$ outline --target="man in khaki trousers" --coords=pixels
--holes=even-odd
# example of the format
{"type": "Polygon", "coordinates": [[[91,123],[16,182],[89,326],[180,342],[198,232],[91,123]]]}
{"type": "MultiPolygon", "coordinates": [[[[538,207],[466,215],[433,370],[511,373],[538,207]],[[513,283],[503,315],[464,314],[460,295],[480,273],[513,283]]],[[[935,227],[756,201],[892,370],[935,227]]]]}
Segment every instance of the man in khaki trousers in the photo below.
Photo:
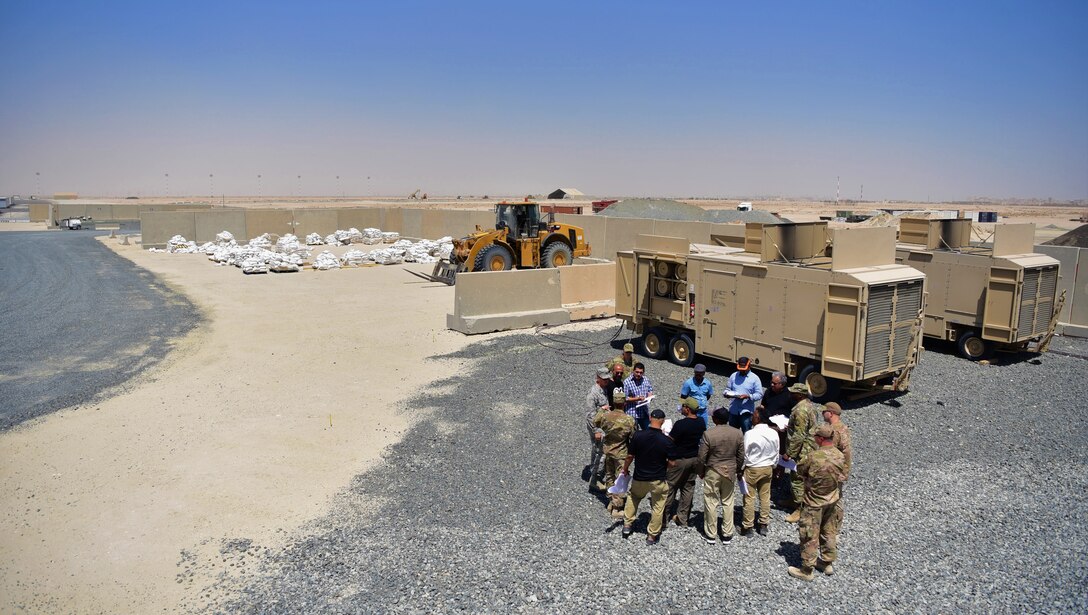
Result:
{"type": "Polygon", "coordinates": [[[722,507],[722,524],[721,539],[723,543],[731,540],[734,533],[733,517],[736,479],[743,470],[744,462],[743,436],[740,430],[728,425],[729,415],[728,410],[720,408],[713,412],[713,426],[704,433],[699,449],[698,457],[703,469],[701,476],[704,486],[704,535],[708,544],[717,544],[718,532],[718,507],[722,507]]]}
{"type": "Polygon", "coordinates": [[[770,519],[770,495],[772,474],[780,455],[780,443],[778,433],[763,421],[762,410],[757,408],[752,418],[753,428],[744,434],[745,467],[743,475],[748,493],[743,496],[743,507],[744,513],[741,534],[750,537],[755,523],[755,504],[758,495],[760,509],[758,533],[763,536],[767,536],[770,519]]]}

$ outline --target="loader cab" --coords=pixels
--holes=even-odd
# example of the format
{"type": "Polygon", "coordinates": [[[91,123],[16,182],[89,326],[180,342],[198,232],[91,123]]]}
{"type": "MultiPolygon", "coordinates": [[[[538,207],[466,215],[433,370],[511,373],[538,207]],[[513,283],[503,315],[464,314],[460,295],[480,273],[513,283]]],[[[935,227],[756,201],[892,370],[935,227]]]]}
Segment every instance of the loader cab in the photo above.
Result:
{"type": "Polygon", "coordinates": [[[546,230],[547,223],[541,223],[538,203],[519,203],[515,204],[505,203],[499,203],[496,209],[496,229],[507,228],[509,234],[515,237],[536,237],[541,230],[546,230]]]}

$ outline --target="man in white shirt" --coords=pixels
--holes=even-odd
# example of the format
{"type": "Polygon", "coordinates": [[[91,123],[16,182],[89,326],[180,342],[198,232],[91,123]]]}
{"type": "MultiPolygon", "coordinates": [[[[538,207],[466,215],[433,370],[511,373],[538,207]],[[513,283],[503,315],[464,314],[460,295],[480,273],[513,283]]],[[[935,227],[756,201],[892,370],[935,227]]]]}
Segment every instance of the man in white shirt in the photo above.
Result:
{"type": "Polygon", "coordinates": [[[745,466],[743,476],[748,491],[743,497],[743,518],[741,535],[751,537],[755,519],[755,501],[758,493],[760,509],[758,533],[763,536],[767,536],[770,519],[770,499],[772,472],[780,456],[780,443],[778,433],[763,421],[761,410],[757,410],[752,416],[753,427],[744,434],[745,466]]]}

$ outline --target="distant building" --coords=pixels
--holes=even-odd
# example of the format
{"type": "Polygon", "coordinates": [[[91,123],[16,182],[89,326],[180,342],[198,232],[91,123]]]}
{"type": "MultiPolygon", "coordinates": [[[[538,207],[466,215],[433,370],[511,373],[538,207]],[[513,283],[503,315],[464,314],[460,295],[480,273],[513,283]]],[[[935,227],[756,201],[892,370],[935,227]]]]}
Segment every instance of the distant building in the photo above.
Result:
{"type": "Polygon", "coordinates": [[[571,188],[560,188],[550,193],[547,197],[549,199],[561,199],[586,196],[581,191],[571,188]]]}

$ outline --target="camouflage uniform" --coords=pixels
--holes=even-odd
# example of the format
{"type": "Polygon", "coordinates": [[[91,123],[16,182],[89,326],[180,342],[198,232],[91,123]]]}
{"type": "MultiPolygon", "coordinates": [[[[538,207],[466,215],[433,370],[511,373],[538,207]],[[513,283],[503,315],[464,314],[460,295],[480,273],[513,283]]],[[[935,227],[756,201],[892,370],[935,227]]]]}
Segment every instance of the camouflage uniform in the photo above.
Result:
{"type": "Polygon", "coordinates": [[[803,479],[804,488],[803,505],[799,522],[799,532],[803,570],[808,571],[815,567],[818,558],[829,564],[837,559],[837,539],[843,517],[843,509],[839,490],[841,483],[845,478],[845,461],[842,453],[833,446],[823,446],[809,454],[798,465],[798,473],[803,479]]]}
{"type": "Polygon", "coordinates": [[[834,423],[829,423],[834,432],[832,440],[834,447],[842,453],[845,461],[844,467],[845,477],[843,480],[848,480],[852,464],[852,451],[851,436],[849,428],[841,420],[834,423]]]}
{"type": "Polygon", "coordinates": [[[630,377],[633,371],[634,359],[629,362],[625,361],[622,355],[620,355],[610,360],[606,363],[606,367],[610,370],[613,370],[614,366],[618,364],[623,365],[623,379],[625,380],[630,377]]]}
{"type": "MultiPolygon", "coordinates": [[[[598,413],[593,420],[593,425],[603,431],[602,444],[604,455],[605,488],[612,486],[628,454],[628,442],[636,430],[635,420],[625,413],[623,409],[624,398],[622,390],[617,389],[619,395],[613,397],[613,408],[606,412],[598,413]]],[[[623,511],[625,496],[611,495],[610,511],[623,511]]]]}
{"type": "MultiPolygon", "coordinates": [[[[799,463],[815,449],[814,430],[822,410],[822,405],[805,398],[796,404],[791,414],[786,433],[788,439],[787,454],[791,459],[799,463]]],[[[791,480],[791,486],[794,502],[798,504],[802,501],[804,494],[804,484],[798,473],[793,473],[791,480]]]]}

